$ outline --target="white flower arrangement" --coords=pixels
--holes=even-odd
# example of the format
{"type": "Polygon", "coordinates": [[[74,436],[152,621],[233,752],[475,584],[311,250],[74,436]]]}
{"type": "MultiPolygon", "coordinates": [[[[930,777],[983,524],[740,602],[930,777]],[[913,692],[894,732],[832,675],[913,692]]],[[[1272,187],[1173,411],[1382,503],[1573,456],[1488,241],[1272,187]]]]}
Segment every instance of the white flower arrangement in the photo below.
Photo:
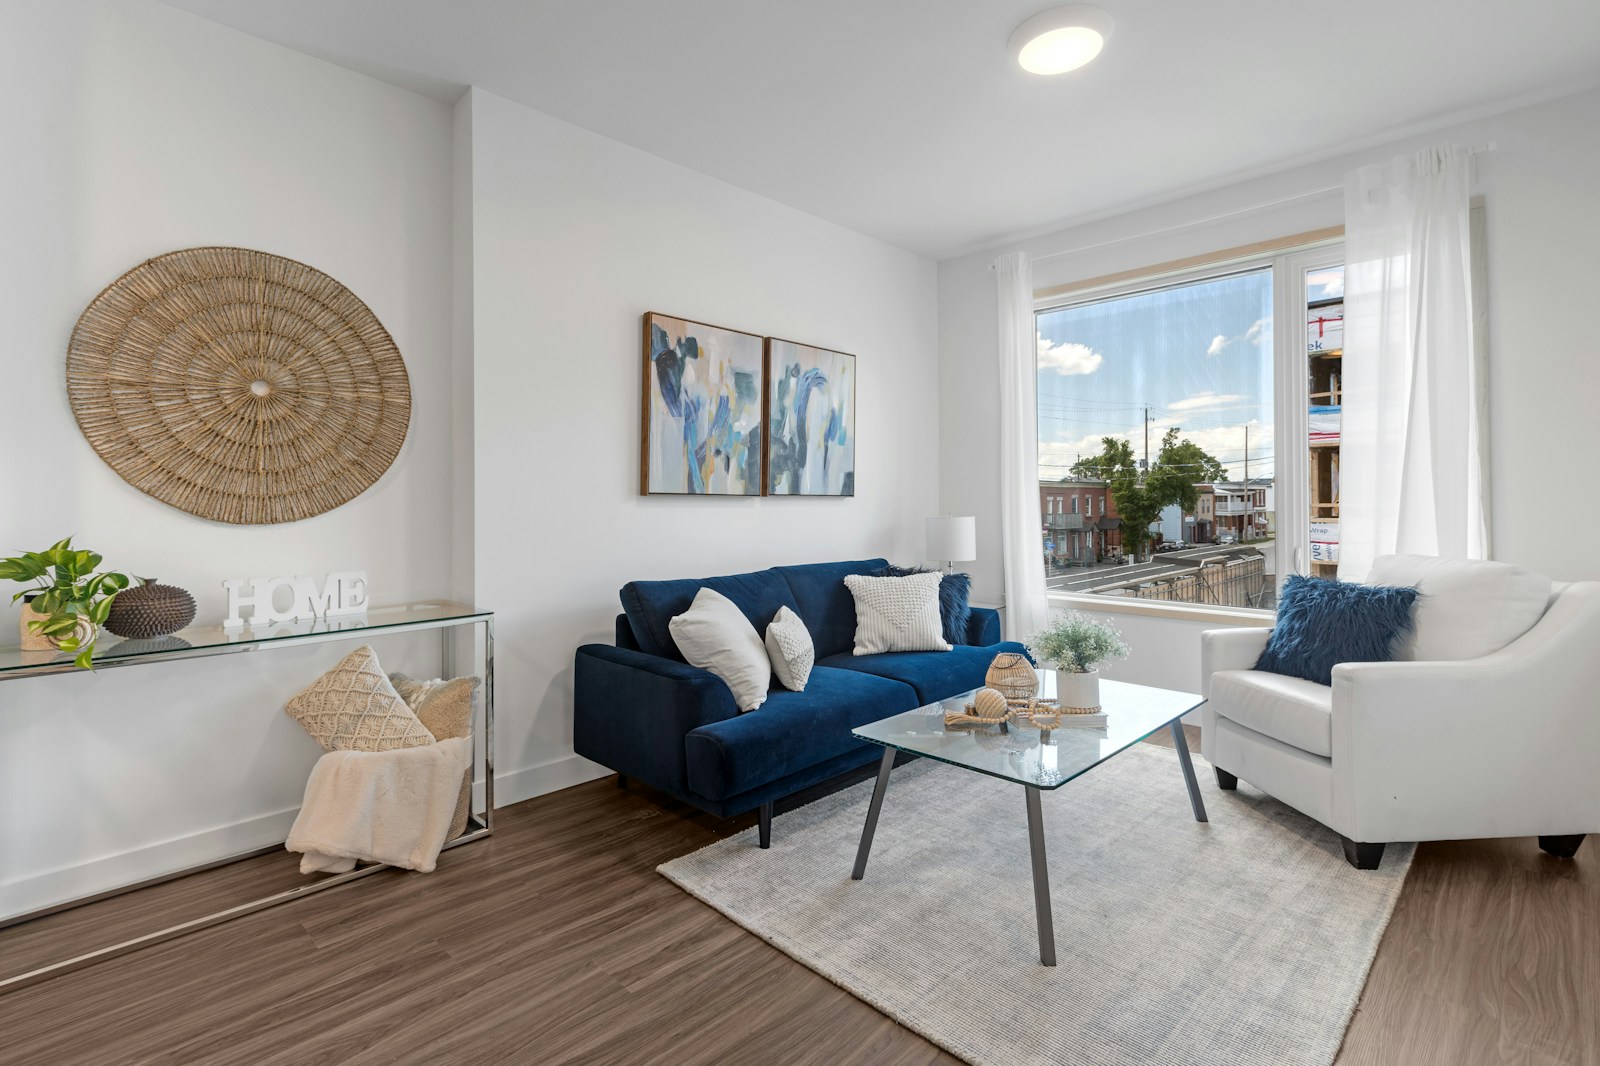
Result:
{"type": "Polygon", "coordinates": [[[1077,611],[1068,611],[1055,618],[1049,625],[1027,637],[1025,644],[1036,661],[1066,672],[1083,673],[1095,670],[1101,663],[1124,657],[1130,652],[1118,629],[1109,623],[1077,611]]]}

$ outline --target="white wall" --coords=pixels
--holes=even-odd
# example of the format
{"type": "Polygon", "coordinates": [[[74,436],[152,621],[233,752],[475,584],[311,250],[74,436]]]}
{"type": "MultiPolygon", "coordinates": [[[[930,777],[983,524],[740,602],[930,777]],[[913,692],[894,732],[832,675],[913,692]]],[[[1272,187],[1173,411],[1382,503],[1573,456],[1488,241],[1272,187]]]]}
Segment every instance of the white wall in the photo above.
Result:
{"type": "MultiPolygon", "coordinates": [[[[38,548],[68,534],[105,555],[108,565],[182,585],[197,594],[201,619],[220,619],[224,577],[366,568],[378,604],[451,594],[451,109],[447,106],[145,0],[6,4],[0,35],[0,96],[6,100],[0,155],[0,315],[8,461],[0,466],[0,550],[38,548]],[[75,319],[99,289],[148,256],[201,244],[234,244],[290,256],[328,272],[364,299],[391,332],[406,360],[414,396],[411,432],[398,461],[375,487],[336,511],[289,526],[239,528],[207,522],[160,504],[127,485],[94,454],[75,425],[64,389],[64,353],[75,319]]],[[[319,648],[0,683],[0,915],[41,901],[280,839],[318,749],[280,710],[285,699],[349,648],[334,643],[319,648]]],[[[15,644],[17,613],[0,609],[0,644],[15,644]]],[[[411,643],[379,643],[400,669],[411,643]]],[[[415,669],[435,669],[430,641],[415,669]]]]}
{"type": "MultiPolygon", "coordinates": [[[[1593,194],[1594,175],[1600,172],[1600,92],[1591,92],[1237,184],[1128,214],[986,250],[939,264],[940,436],[941,499],[943,510],[979,516],[979,561],[973,566],[975,598],[1000,598],[998,447],[992,428],[999,403],[994,381],[996,314],[991,261],[1004,250],[1023,249],[1035,258],[1034,281],[1039,289],[1343,223],[1342,191],[1324,191],[1352,168],[1435,143],[1497,144],[1497,151],[1481,158],[1479,188],[1486,201],[1489,288],[1491,432],[1494,557],[1540,569],[1562,579],[1600,579],[1600,559],[1587,541],[1600,524],[1600,496],[1584,489],[1594,395],[1600,394],[1600,360],[1595,359],[1595,328],[1589,312],[1600,232],[1600,209],[1593,194]],[[1244,210],[1203,226],[1188,223],[1244,210]]],[[[1163,685],[1187,677],[1184,687],[1198,686],[1198,624],[1120,618],[1137,655],[1122,667],[1121,675],[1163,685]]]]}
{"type": "Polygon", "coordinates": [[[880,555],[920,559],[924,516],[937,512],[935,267],[922,259],[476,89],[471,93],[477,508],[476,520],[477,602],[497,610],[497,785],[509,801],[600,772],[570,753],[573,649],[586,641],[611,642],[620,586],[632,579],[709,575],[793,563],[880,555]],[[651,310],[854,353],[858,356],[858,495],[851,499],[640,498],[638,491],[641,314],[651,310]]]}

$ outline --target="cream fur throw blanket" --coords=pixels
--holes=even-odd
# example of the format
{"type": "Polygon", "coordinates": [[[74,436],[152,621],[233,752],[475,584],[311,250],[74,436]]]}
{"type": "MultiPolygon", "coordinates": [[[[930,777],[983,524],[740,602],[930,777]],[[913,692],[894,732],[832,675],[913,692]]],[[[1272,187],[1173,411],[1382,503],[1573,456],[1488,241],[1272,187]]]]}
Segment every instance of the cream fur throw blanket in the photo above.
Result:
{"type": "Polygon", "coordinates": [[[460,737],[422,746],[375,752],[340,750],[326,752],[316,763],[306,786],[303,805],[285,843],[287,850],[302,853],[301,872],[347,872],[359,861],[374,861],[423,872],[431,872],[447,837],[465,773],[473,756],[472,737],[460,737]]]}

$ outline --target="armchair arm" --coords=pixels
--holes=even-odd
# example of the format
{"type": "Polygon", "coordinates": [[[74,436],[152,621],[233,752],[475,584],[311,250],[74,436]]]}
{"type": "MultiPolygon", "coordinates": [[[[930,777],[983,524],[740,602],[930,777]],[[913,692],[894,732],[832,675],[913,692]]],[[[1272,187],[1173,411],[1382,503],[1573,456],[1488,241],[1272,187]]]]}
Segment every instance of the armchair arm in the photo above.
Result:
{"type": "Polygon", "coordinates": [[[574,677],[574,750],[580,755],[667,792],[681,795],[688,791],[683,737],[699,726],[735,717],[738,711],[728,685],[707,670],[633,650],[603,645],[584,645],[576,651],[574,677]]]}
{"type": "Polygon", "coordinates": [[[967,644],[974,646],[987,646],[1000,643],[1002,638],[999,611],[991,608],[972,607],[968,622],[967,633],[967,644]]]}
{"type": "Polygon", "coordinates": [[[1333,670],[1332,735],[1335,822],[1353,839],[1373,842],[1527,835],[1561,835],[1600,831],[1600,714],[1596,714],[1596,694],[1600,689],[1600,582],[1569,585],[1532,630],[1502,650],[1479,659],[1454,662],[1343,663],[1333,670]]]}
{"type": "Polygon", "coordinates": [[[1225,670],[1245,670],[1253,668],[1265,647],[1272,630],[1268,627],[1242,627],[1204,631],[1201,635],[1201,695],[1208,700],[1212,673],[1225,670]]]}

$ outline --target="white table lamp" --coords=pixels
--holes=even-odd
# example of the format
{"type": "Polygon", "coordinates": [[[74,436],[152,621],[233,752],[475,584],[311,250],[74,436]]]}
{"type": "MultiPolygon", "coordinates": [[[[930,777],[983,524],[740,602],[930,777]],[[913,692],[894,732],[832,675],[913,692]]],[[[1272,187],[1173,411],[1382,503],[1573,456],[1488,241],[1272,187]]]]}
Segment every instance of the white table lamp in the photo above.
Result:
{"type": "Polygon", "coordinates": [[[926,558],[940,560],[947,565],[960,561],[971,561],[976,559],[976,539],[975,516],[943,516],[927,518],[926,523],[926,558]]]}

